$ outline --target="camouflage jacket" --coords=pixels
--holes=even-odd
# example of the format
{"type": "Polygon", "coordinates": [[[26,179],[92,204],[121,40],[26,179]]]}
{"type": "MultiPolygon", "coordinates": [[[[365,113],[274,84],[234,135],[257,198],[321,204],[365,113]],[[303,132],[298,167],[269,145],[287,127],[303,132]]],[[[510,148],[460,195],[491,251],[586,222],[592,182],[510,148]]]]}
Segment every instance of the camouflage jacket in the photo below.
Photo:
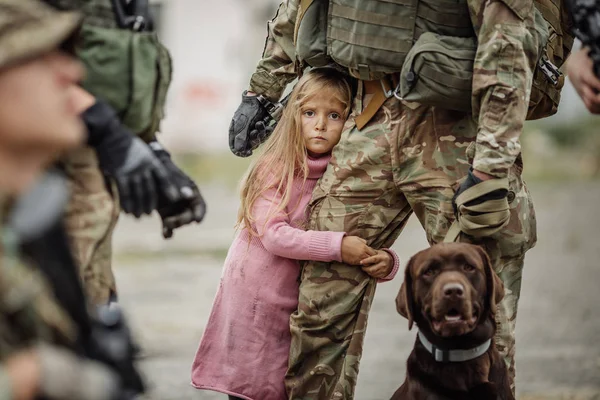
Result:
{"type": "MultiPolygon", "coordinates": [[[[6,359],[15,352],[30,346],[39,341],[43,341],[55,343],[71,343],[75,341],[76,331],[74,325],[68,316],[56,303],[42,276],[18,258],[15,241],[10,231],[6,229],[2,216],[6,208],[6,198],[0,194],[0,342],[0,361],[6,359]]],[[[12,395],[5,375],[0,365],[0,383],[7,383],[0,385],[0,399],[11,399],[12,395]]]]}
{"type": "MultiPolygon", "coordinates": [[[[534,0],[501,0],[492,2],[485,0],[467,0],[472,22],[478,41],[478,48],[474,64],[473,89],[473,117],[479,124],[473,168],[497,177],[504,177],[520,153],[519,137],[523,127],[528,107],[534,70],[538,55],[538,45],[532,34],[534,23],[534,0]]],[[[278,99],[286,87],[297,75],[293,34],[300,0],[286,0],[281,4],[275,17],[268,24],[268,35],[262,57],[251,79],[249,89],[272,99],[278,99]]]]}

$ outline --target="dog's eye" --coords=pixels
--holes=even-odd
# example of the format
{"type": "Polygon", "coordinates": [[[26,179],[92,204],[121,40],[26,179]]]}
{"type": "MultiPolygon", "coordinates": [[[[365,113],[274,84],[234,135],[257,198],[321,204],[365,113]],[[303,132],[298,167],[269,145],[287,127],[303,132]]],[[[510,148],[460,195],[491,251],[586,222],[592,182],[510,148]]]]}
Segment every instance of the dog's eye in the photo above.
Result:
{"type": "Polygon", "coordinates": [[[432,268],[428,268],[423,272],[423,276],[427,277],[431,277],[435,275],[437,271],[436,269],[432,268]]]}
{"type": "Polygon", "coordinates": [[[466,272],[471,272],[475,271],[476,268],[473,266],[469,264],[464,264],[463,266],[463,270],[466,272]]]}

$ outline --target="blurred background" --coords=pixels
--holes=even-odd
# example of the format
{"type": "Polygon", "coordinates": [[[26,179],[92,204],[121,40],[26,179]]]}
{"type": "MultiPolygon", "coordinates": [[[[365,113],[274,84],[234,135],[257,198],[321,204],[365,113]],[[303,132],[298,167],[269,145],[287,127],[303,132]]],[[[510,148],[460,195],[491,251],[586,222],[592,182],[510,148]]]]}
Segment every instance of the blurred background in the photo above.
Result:
{"type": "MultiPolygon", "coordinates": [[[[199,399],[226,399],[224,395],[193,390],[189,385],[190,366],[209,314],[226,253],[233,236],[238,203],[237,184],[251,160],[238,158],[229,153],[227,137],[229,123],[263,49],[267,23],[275,14],[279,0],[223,0],[212,2],[193,0],[162,0],[152,2],[160,36],[173,55],[174,73],[160,139],[173,153],[184,169],[196,179],[208,205],[208,215],[201,225],[179,229],[172,240],[164,241],[160,233],[160,222],[156,216],[139,220],[122,217],[116,233],[114,262],[121,302],[126,309],[144,351],[142,365],[152,389],[146,398],[160,400],[199,399]]],[[[600,400],[600,266],[600,118],[590,116],[567,81],[558,115],[542,121],[528,123],[522,136],[526,179],[533,195],[538,221],[538,244],[527,255],[517,329],[517,380],[519,400],[600,400]]],[[[379,286],[371,315],[356,395],[357,400],[388,400],[404,379],[404,364],[414,342],[415,331],[409,332],[406,320],[396,314],[394,300],[402,280],[401,273],[396,280],[379,286]]],[[[416,219],[412,219],[394,247],[404,261],[427,245],[423,231],[416,219]]]]}

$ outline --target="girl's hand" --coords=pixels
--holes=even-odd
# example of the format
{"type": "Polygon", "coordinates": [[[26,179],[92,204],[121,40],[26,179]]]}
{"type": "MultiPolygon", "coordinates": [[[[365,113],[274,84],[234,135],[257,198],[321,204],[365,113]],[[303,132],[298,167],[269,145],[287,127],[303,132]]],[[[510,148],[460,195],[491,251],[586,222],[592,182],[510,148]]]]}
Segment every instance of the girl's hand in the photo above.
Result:
{"type": "Polygon", "coordinates": [[[345,236],[342,240],[341,249],[342,261],[347,264],[354,265],[360,265],[362,260],[377,254],[377,252],[366,244],[366,240],[356,236],[345,236]]]}
{"type": "Polygon", "coordinates": [[[393,268],[394,264],[394,260],[391,254],[386,251],[382,250],[377,250],[375,255],[369,257],[364,259],[360,262],[363,271],[372,277],[379,279],[384,278],[390,274],[393,268]]]}

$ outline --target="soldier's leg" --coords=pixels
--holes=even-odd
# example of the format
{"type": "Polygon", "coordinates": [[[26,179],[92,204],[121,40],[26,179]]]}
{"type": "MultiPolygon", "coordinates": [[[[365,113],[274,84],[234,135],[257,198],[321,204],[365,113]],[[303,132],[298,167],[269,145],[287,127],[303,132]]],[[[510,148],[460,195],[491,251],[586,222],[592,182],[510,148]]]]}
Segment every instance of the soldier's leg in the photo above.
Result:
{"type": "Polygon", "coordinates": [[[81,148],[66,156],[63,163],[65,171],[69,179],[71,194],[65,217],[65,222],[76,263],[78,264],[85,292],[91,303],[99,305],[108,303],[111,297],[116,291],[116,285],[112,270],[112,233],[116,224],[119,212],[118,204],[107,190],[104,178],[99,168],[95,152],[90,148],[81,148]]]}
{"type": "MultiPolygon", "coordinates": [[[[290,318],[292,339],[288,372],[286,378],[286,388],[290,399],[352,399],[356,382],[369,309],[375,292],[376,280],[369,277],[359,267],[336,263],[307,262],[303,267],[301,279],[298,310],[290,318]]],[[[311,229],[342,231],[365,238],[369,244],[377,248],[391,245],[405,224],[411,212],[403,195],[396,189],[393,177],[395,157],[390,151],[390,145],[393,141],[400,115],[397,101],[389,100],[368,126],[359,132],[350,120],[334,153],[328,169],[316,188],[310,205],[311,219],[311,229]]]]}
{"type": "MultiPolygon", "coordinates": [[[[428,240],[432,244],[443,241],[447,231],[454,219],[451,201],[459,179],[465,176],[474,156],[476,127],[470,116],[466,116],[446,110],[426,109],[431,118],[426,124],[414,125],[400,147],[412,151],[404,151],[401,160],[401,188],[426,231],[428,240]]],[[[510,376],[514,379],[515,325],[517,305],[520,292],[522,267],[525,252],[534,245],[536,239],[535,230],[535,218],[531,200],[521,178],[522,165],[520,158],[509,173],[509,199],[511,210],[511,218],[509,223],[502,231],[491,237],[482,239],[462,238],[484,246],[489,254],[495,270],[504,283],[507,294],[499,306],[496,316],[498,328],[496,342],[509,367],[510,376]]]]}
{"type": "Polygon", "coordinates": [[[535,245],[537,239],[535,214],[531,197],[521,176],[522,165],[519,158],[509,173],[509,201],[511,212],[509,224],[492,237],[478,241],[486,248],[496,272],[504,283],[505,296],[499,305],[496,314],[497,330],[495,340],[496,344],[508,367],[511,384],[514,394],[516,369],[515,364],[515,331],[518,303],[520,297],[522,273],[525,253],[535,245]]]}

